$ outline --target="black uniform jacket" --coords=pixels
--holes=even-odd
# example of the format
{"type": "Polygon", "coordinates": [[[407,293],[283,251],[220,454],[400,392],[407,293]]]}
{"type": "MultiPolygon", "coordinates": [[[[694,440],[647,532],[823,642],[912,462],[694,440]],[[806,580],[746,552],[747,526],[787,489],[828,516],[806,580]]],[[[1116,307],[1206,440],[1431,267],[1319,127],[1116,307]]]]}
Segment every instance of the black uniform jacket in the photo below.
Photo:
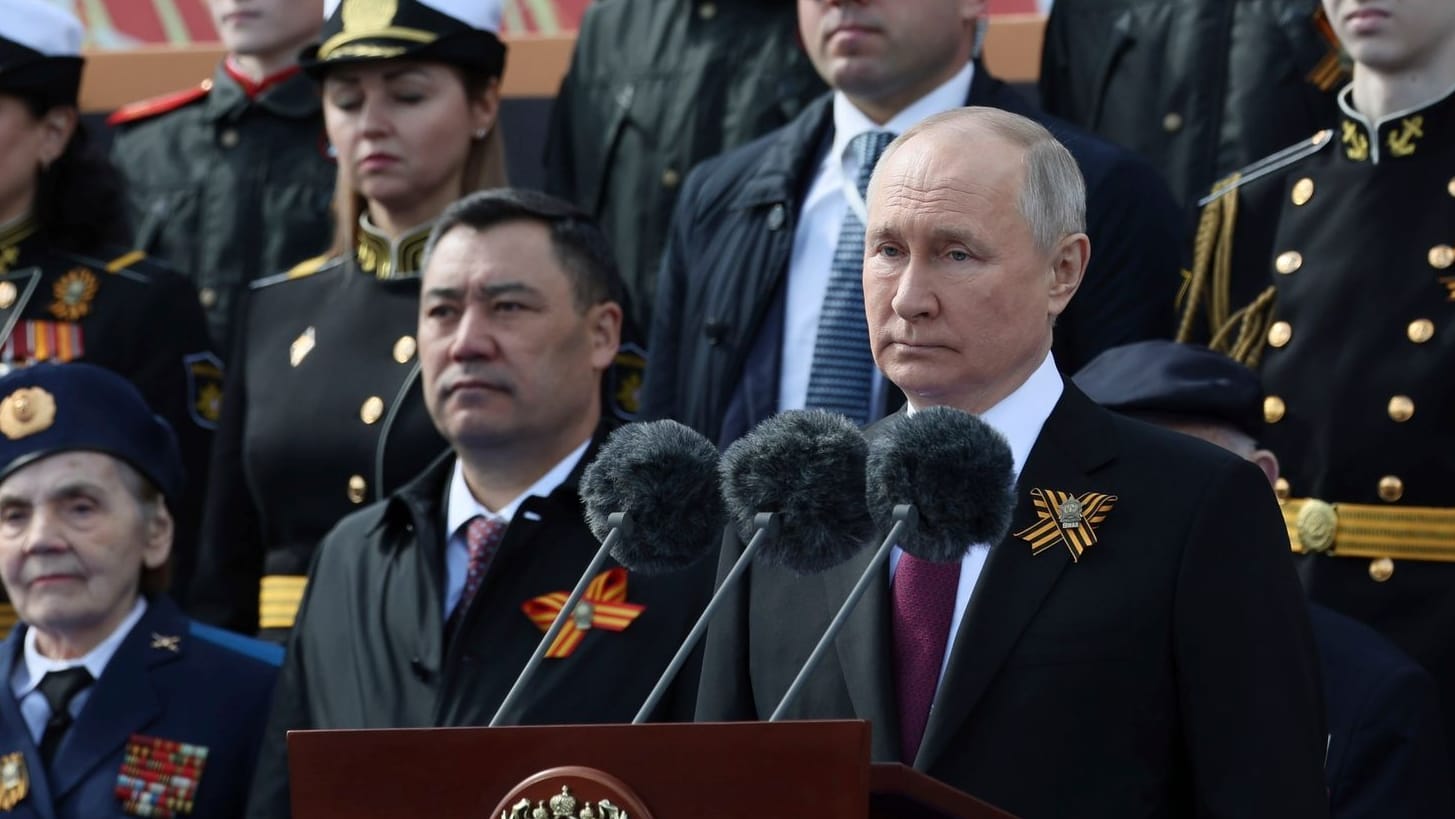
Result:
{"type": "Polygon", "coordinates": [[[1335,115],[1334,92],[1346,77],[1333,44],[1321,33],[1316,15],[1320,0],[1056,0],[1048,19],[1039,82],[1043,107],[1143,156],[1163,173],[1179,203],[1189,204],[1202,195],[1215,180],[1313,132],[1335,115]]]}
{"type": "MultiPolygon", "coordinates": [[[[249,815],[273,818],[287,815],[286,730],[301,728],[370,728],[487,725],[544,633],[521,610],[528,599],[573,588],[600,545],[585,525],[576,485],[581,469],[596,453],[593,444],[572,476],[548,497],[530,497],[519,508],[476,595],[446,643],[444,626],[445,498],[455,458],[446,456],[388,499],[344,519],[320,546],[299,620],[292,634],[259,766],[249,815]]],[[[630,574],[625,600],[645,607],[623,632],[590,629],[570,656],[545,661],[516,713],[506,715],[506,724],[630,722],[706,603],[711,584],[712,562],[705,560],[681,573],[652,577],[630,574]]],[[[679,681],[683,699],[664,704],[661,714],[689,716],[696,664],[679,681]]]]}
{"type": "MultiPolygon", "coordinates": [[[[20,789],[25,795],[5,815],[19,819],[108,819],[139,815],[146,805],[127,807],[117,793],[119,778],[133,749],[150,749],[156,741],[184,743],[202,748],[206,754],[186,809],[175,814],[225,819],[241,817],[278,668],[277,648],[187,620],[170,600],[153,597],[145,613],[119,645],[46,769],[9,685],[16,664],[23,664],[24,625],[0,645],[0,679],[6,683],[0,695],[0,758],[19,757],[20,770],[29,777],[20,789]]],[[[186,793],[184,784],[167,778],[159,763],[170,755],[164,750],[141,776],[171,796],[186,793]]],[[[16,796],[16,780],[7,777],[0,788],[7,799],[16,796]]]]}
{"type": "MultiPolygon", "coordinates": [[[[1331,130],[1246,171],[1246,183],[1209,203],[1203,219],[1228,241],[1208,254],[1231,256],[1231,305],[1236,308],[1271,286],[1276,296],[1269,314],[1251,324],[1266,395],[1264,441],[1284,465],[1280,488],[1289,498],[1364,505],[1395,516],[1384,525],[1397,536],[1417,535],[1425,526],[1401,516],[1403,506],[1455,509],[1455,389],[1449,375],[1455,363],[1455,160],[1455,92],[1427,106],[1370,123],[1354,112],[1347,89],[1341,96],[1341,117],[1331,130]]],[[[1448,744],[1455,744],[1455,562],[1395,559],[1384,575],[1371,557],[1299,556],[1299,572],[1312,599],[1375,627],[1432,673],[1440,689],[1448,744]]],[[[1434,537],[1448,553],[1449,534],[1434,537]]]]}
{"type": "Polygon", "coordinates": [[[168,499],[177,527],[172,556],[173,593],[183,596],[193,573],[212,442],[222,396],[222,362],[213,351],[204,316],[189,286],[181,276],[146,258],[146,253],[115,248],[93,255],[73,253],[53,246],[27,221],[0,230],[0,364],[7,368],[37,363],[81,360],[111,369],[130,380],[177,434],[187,479],[180,498],[168,499]]]}
{"type": "Polygon", "coordinates": [[[353,259],[333,259],[310,275],[262,280],[250,292],[219,433],[193,611],[205,621],[251,634],[260,627],[259,582],[265,575],[283,578],[269,589],[260,624],[267,629],[289,627],[302,591],[303,579],[318,541],[346,514],[406,483],[446,449],[424,406],[415,342],[420,280],[413,274],[385,280],[364,272],[353,259]]]}
{"type": "Polygon", "coordinates": [[[695,164],[777,128],[793,118],[826,88],[797,40],[796,7],[778,0],[738,0],[705,6],[694,0],[647,2],[609,0],[586,5],[568,72],[554,101],[545,154],[546,190],[575,202],[598,220],[609,238],[629,293],[635,326],[648,330],[658,267],[681,182],[695,164]]]}
{"type": "MultiPolygon", "coordinates": [[[[1283,524],[1265,479],[1247,462],[1208,444],[1110,414],[1068,383],[1020,474],[1011,534],[991,549],[955,639],[914,767],[1021,817],[1322,817],[1327,813],[1323,767],[1326,738],[1317,659],[1306,608],[1287,554],[1283,524]],[[1078,562],[1061,542],[1036,555],[1018,533],[1040,521],[1029,492],[1033,489],[1107,493],[1117,498],[1078,562]]],[[[697,713],[704,720],[766,718],[869,561],[868,550],[848,563],[812,578],[757,565],[709,631],[697,713]]],[[[889,582],[873,584],[791,712],[793,718],[859,718],[873,721],[872,758],[898,762],[897,708],[893,684],[889,582]]],[[[725,548],[723,567],[737,555],[725,548]]]]}
{"type": "MultiPolygon", "coordinates": [[[[659,277],[643,402],[644,416],[674,418],[725,444],[777,410],[785,287],[800,204],[812,180],[817,163],[832,141],[832,97],[826,94],[787,125],[747,145],[697,166],[683,189],[659,277]]],[[[1072,373],[1102,349],[1137,340],[1170,336],[1183,234],[1182,221],[1168,191],[1149,166],[1119,148],[1036,111],[1015,92],[977,64],[967,104],[995,107],[1031,117],[1048,126],[1075,156],[1087,181],[1092,259],[1076,300],[1058,321],[1055,352],[1057,363],[1072,373]]]]}
{"type": "Polygon", "coordinates": [[[111,117],[114,133],[112,161],[127,181],[130,220],[137,246],[164,259],[190,276],[219,349],[230,350],[230,335],[249,282],[288,268],[325,250],[333,226],[330,209],[336,170],[324,132],[317,84],[301,72],[251,94],[224,64],[218,65],[212,77],[193,89],[126,106],[111,117]]]}

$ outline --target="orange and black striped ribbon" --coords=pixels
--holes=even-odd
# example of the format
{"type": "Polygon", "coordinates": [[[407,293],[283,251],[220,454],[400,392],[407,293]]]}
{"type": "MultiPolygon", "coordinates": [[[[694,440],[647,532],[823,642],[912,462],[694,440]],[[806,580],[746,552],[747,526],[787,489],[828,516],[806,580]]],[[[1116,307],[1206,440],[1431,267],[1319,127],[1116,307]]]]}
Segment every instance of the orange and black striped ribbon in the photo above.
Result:
{"type": "Polygon", "coordinates": [[[1097,542],[1095,527],[1101,523],[1113,507],[1117,497],[1103,493],[1087,492],[1075,498],[1081,505],[1081,512],[1072,525],[1063,526],[1061,520],[1061,507],[1074,496],[1069,493],[1039,488],[1030,490],[1038,519],[1035,523],[1014,535],[1030,543],[1033,556],[1037,555],[1059,542],[1068,548],[1074,563],[1092,545],[1097,542]]]}
{"type": "MultiPolygon", "coordinates": [[[[569,657],[584,638],[586,630],[599,629],[616,632],[624,631],[646,607],[626,602],[628,574],[626,568],[616,567],[600,573],[591,582],[582,599],[582,604],[590,604],[592,616],[588,629],[579,628],[575,617],[568,619],[546,654],[547,659],[569,657]]],[[[544,632],[548,630],[570,595],[566,590],[538,596],[522,605],[522,611],[544,632]]]]}

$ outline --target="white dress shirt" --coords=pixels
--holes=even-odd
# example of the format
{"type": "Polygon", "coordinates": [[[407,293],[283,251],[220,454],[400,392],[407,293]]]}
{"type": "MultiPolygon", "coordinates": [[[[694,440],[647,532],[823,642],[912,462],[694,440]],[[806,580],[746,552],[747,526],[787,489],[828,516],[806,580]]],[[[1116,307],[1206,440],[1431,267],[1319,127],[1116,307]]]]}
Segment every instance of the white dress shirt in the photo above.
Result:
{"type": "MultiPolygon", "coordinates": [[[[139,596],[125,619],[100,643],[80,658],[57,660],[43,656],[36,645],[37,633],[34,628],[27,628],[23,643],[23,662],[15,664],[10,684],[23,718],[34,742],[39,743],[52,712],[45,697],[37,688],[46,673],[84,665],[95,681],[100,680],[103,672],[120,645],[148,609],[146,600],[139,596]]],[[[94,688],[94,683],[76,694],[69,704],[68,709],[73,718],[79,715],[94,688]]]]}
{"type": "MultiPolygon", "coordinates": [[[[831,149],[820,162],[802,208],[796,229],[788,273],[784,332],[782,342],[778,410],[802,409],[805,405],[821,310],[829,281],[843,220],[851,203],[863,206],[855,184],[859,168],[856,160],[847,149],[851,140],[860,134],[881,129],[897,135],[930,116],[965,105],[973,77],[973,63],[968,62],[960,72],[882,125],[876,124],[838,91],[833,98],[834,138],[831,149]]],[[[870,406],[876,409],[883,405],[883,376],[875,370],[870,406]]]]}
{"type": "MultiPolygon", "coordinates": [[[[1026,460],[1051,412],[1062,394],[1064,386],[1052,355],[1048,353],[1044,361],[1019,388],[980,416],[981,420],[1007,438],[1013,458],[1014,481],[1018,481],[1026,460]]],[[[978,543],[970,546],[961,563],[961,569],[948,638],[940,672],[941,679],[947,667],[960,624],[974,591],[992,544],[978,543]]],[[[903,551],[895,545],[890,556],[890,582],[903,551]]]]}
{"type": "MultiPolygon", "coordinates": [[[[446,582],[443,614],[447,620],[463,591],[468,570],[469,556],[465,528],[471,519],[478,516],[510,523],[522,503],[531,496],[547,497],[567,479],[585,453],[590,443],[588,438],[521,494],[497,511],[490,511],[474,497],[465,480],[462,463],[456,459],[447,491],[447,527],[448,537],[445,556],[446,582]]],[[[533,512],[526,512],[527,519],[540,519],[533,512]]]]}

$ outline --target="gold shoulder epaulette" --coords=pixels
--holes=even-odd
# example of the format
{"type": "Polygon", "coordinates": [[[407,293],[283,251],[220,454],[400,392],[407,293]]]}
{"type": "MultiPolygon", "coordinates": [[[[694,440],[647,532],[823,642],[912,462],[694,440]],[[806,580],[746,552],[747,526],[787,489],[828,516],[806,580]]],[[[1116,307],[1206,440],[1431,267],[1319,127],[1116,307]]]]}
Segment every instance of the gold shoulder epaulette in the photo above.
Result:
{"type": "Polygon", "coordinates": [[[1278,171],[1295,162],[1314,154],[1332,142],[1333,130],[1324,129],[1307,139],[1274,153],[1251,164],[1234,174],[1216,183],[1211,192],[1198,201],[1198,207],[1204,207],[1221,197],[1236,190],[1243,185],[1278,171]]]}
{"type": "Polygon", "coordinates": [[[325,255],[321,255],[301,261],[285,272],[257,279],[250,283],[250,288],[258,289],[285,282],[308,277],[341,261],[341,257],[333,257],[325,255]]]}
{"type": "Polygon", "coordinates": [[[109,273],[116,273],[129,268],[147,257],[147,252],[140,250],[132,250],[109,261],[105,266],[105,270],[109,273]]]}

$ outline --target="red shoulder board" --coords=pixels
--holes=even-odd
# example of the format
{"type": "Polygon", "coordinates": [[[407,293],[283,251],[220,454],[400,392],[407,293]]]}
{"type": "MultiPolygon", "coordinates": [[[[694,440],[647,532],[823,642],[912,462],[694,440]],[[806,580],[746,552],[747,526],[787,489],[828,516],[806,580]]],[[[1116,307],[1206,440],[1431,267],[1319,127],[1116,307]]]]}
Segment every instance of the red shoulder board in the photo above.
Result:
{"type": "Polygon", "coordinates": [[[172,111],[205,97],[212,88],[212,79],[206,79],[196,87],[151,98],[128,104],[118,109],[107,118],[107,124],[113,127],[138,121],[172,111]]]}

